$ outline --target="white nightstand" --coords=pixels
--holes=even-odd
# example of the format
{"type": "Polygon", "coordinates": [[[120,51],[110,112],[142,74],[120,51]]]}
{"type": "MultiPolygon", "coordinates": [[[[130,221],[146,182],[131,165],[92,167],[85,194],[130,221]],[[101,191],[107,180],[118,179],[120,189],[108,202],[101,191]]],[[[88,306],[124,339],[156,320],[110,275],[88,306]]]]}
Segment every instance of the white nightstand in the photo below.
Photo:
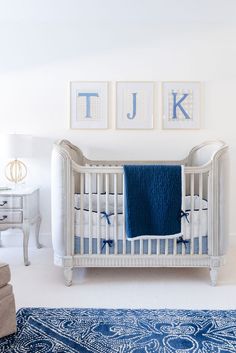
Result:
{"type": "Polygon", "coordinates": [[[17,228],[22,229],[23,233],[23,247],[24,263],[27,267],[30,263],[28,259],[28,245],[30,230],[30,225],[35,225],[36,244],[38,248],[41,248],[42,246],[39,241],[39,231],[41,219],[39,208],[39,188],[37,187],[18,186],[10,190],[0,190],[0,237],[2,231],[8,230],[10,228],[17,228]]]}

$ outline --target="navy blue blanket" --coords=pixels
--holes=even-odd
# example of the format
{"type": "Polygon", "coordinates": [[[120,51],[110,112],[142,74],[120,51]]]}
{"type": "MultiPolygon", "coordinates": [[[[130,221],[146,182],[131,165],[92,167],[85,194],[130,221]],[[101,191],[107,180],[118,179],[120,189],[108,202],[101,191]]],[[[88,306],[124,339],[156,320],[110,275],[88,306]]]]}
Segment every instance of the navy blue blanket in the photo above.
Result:
{"type": "Polygon", "coordinates": [[[136,165],[124,165],[125,185],[125,218],[126,234],[128,238],[144,235],[154,235],[161,236],[177,234],[181,232],[181,213],[182,193],[181,166],[173,165],[144,165],[140,166],[136,165]]]}

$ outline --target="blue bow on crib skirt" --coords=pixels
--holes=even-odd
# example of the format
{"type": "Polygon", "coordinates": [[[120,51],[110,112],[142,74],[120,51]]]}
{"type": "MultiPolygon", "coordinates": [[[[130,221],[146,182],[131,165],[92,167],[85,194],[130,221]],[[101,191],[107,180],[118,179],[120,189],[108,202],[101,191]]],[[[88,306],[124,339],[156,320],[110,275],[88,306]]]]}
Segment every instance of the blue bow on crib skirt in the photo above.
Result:
{"type": "Polygon", "coordinates": [[[186,247],[189,242],[189,240],[187,240],[183,239],[183,236],[180,236],[177,240],[177,244],[182,243],[184,244],[186,250],[186,247]]]}
{"type": "Polygon", "coordinates": [[[101,250],[102,251],[105,247],[107,243],[109,247],[112,247],[113,243],[113,240],[109,239],[110,240],[103,240],[102,245],[103,243],[101,250]]]}

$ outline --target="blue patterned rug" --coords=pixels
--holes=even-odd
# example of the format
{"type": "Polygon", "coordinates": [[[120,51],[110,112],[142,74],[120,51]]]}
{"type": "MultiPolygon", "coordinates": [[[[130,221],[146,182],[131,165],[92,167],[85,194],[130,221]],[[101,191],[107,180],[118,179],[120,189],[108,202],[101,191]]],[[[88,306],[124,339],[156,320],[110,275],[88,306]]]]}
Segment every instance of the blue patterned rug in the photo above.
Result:
{"type": "Polygon", "coordinates": [[[46,353],[50,352],[63,353],[75,352],[84,353],[157,353],[191,353],[195,352],[202,353],[221,353],[236,352],[236,310],[230,311],[202,311],[180,310],[137,310],[93,309],[58,309],[36,308],[25,308],[18,311],[17,316],[17,333],[6,338],[0,339],[0,352],[9,353],[29,352],[34,353],[46,353]]]}

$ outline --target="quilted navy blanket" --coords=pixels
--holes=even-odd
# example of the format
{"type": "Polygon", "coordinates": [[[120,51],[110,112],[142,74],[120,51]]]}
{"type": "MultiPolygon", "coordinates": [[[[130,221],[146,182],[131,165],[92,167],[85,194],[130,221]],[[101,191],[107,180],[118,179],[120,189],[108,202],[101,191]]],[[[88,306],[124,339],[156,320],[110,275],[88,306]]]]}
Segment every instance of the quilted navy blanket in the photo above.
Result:
{"type": "Polygon", "coordinates": [[[228,311],[156,310],[88,309],[73,309],[23,308],[17,314],[17,333],[0,340],[0,353],[11,353],[110,353],[173,353],[177,352],[188,353],[231,353],[236,352],[236,310],[228,311]]]}
{"type": "Polygon", "coordinates": [[[144,235],[152,235],[163,236],[177,234],[181,232],[181,215],[182,193],[182,170],[180,165],[166,165],[124,165],[125,185],[125,218],[126,234],[128,238],[132,238],[144,235]]]}

